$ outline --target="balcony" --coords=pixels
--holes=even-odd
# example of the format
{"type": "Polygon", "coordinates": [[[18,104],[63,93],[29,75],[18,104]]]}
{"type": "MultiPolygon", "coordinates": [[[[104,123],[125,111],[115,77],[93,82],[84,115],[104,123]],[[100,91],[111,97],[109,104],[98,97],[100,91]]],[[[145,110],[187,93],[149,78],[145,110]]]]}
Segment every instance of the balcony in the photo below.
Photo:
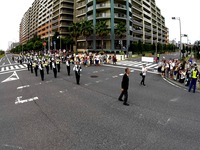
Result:
{"type": "Polygon", "coordinates": [[[96,17],[99,18],[110,18],[111,16],[111,14],[109,13],[99,13],[99,15],[98,13],[96,17]]]}
{"type": "Polygon", "coordinates": [[[96,7],[96,9],[101,8],[110,8],[112,6],[110,4],[102,3],[101,4],[97,4],[96,7]]]}
{"type": "Polygon", "coordinates": [[[115,13],[114,16],[114,17],[118,18],[127,19],[127,15],[119,13],[115,13]]]}

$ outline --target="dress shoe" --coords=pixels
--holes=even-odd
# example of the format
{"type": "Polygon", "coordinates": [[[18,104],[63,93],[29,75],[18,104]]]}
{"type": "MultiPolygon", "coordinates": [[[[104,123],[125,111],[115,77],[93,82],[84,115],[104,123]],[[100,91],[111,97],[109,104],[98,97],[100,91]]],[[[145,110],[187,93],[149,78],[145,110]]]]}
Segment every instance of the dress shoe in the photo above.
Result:
{"type": "Polygon", "coordinates": [[[124,101],[123,100],[119,98],[118,100],[120,101],[124,101]]]}
{"type": "Polygon", "coordinates": [[[125,103],[122,105],[129,106],[129,104],[127,103],[125,103]]]}

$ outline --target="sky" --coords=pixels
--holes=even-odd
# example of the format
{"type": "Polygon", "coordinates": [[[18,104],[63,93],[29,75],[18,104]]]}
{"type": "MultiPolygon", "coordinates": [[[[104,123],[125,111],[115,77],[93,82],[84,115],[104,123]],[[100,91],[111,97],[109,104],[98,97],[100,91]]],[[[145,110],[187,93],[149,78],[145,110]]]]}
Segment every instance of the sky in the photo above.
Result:
{"type": "MultiPolygon", "coordinates": [[[[190,42],[193,43],[197,40],[200,40],[200,33],[198,30],[200,26],[200,20],[198,14],[199,14],[198,10],[200,5],[200,0],[192,0],[188,1],[184,0],[154,0],[156,1],[156,5],[160,8],[161,12],[161,13],[165,18],[165,24],[169,29],[169,39],[172,40],[176,40],[176,42],[180,41],[180,34],[179,21],[177,20],[173,20],[170,18],[175,17],[180,17],[181,21],[181,26],[182,34],[187,34],[190,42]]],[[[8,46],[10,42],[18,42],[19,40],[19,25],[22,18],[24,14],[32,4],[34,0],[11,0],[7,1],[8,0],[1,2],[0,9],[0,18],[1,22],[0,27],[0,50],[7,50],[8,46]]],[[[182,42],[187,43],[187,37],[182,37],[182,42]]]]}

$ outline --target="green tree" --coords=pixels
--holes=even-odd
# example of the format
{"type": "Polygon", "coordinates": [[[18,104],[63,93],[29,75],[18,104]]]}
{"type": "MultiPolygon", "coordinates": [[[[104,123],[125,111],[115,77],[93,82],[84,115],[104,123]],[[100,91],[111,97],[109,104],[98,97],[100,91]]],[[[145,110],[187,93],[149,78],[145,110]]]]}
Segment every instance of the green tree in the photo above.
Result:
{"type": "Polygon", "coordinates": [[[104,47],[103,43],[103,39],[108,35],[110,31],[108,29],[108,24],[107,26],[106,21],[105,21],[99,20],[101,21],[98,21],[95,28],[96,28],[96,35],[98,35],[99,36],[101,40],[101,44],[102,50],[103,52],[103,45],[104,47]]]}
{"type": "Polygon", "coordinates": [[[143,53],[144,47],[142,42],[140,41],[142,40],[139,40],[137,45],[138,49],[138,55],[141,51],[141,55],[143,53]]]}
{"type": "Polygon", "coordinates": [[[122,50],[123,44],[122,39],[124,35],[125,32],[126,34],[126,23],[124,22],[119,22],[115,27],[115,35],[120,39],[121,47],[122,50]]]}
{"type": "Polygon", "coordinates": [[[75,53],[77,53],[77,40],[78,38],[81,34],[81,25],[78,21],[77,23],[71,23],[73,24],[69,27],[68,31],[69,30],[71,38],[72,37],[75,44],[75,53]]]}
{"type": "Polygon", "coordinates": [[[43,42],[41,41],[35,41],[34,46],[33,44],[33,49],[38,51],[41,50],[42,50],[43,46],[43,42]]]}
{"type": "Polygon", "coordinates": [[[81,33],[86,39],[86,49],[88,49],[88,43],[87,38],[92,35],[93,31],[93,26],[92,21],[83,21],[81,24],[81,33]]]}

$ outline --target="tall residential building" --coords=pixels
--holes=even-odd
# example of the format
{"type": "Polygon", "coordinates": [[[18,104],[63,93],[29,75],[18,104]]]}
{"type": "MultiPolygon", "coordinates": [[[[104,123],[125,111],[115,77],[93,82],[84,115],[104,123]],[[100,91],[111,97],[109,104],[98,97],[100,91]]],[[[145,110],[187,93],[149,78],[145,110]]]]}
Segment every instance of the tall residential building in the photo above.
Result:
{"type": "Polygon", "coordinates": [[[68,34],[67,29],[73,22],[73,8],[74,0],[36,0],[31,4],[33,5],[29,9],[24,15],[20,24],[20,34],[19,32],[20,38],[20,43],[25,43],[35,35],[39,36],[43,39],[44,38],[48,38],[50,35],[50,39],[57,31],[61,36],[65,36],[68,34]]]}
{"type": "Polygon", "coordinates": [[[28,42],[30,35],[30,18],[31,6],[25,13],[22,19],[21,20],[20,27],[19,31],[20,43],[26,43],[27,40],[28,42]]]}
{"type": "MultiPolygon", "coordinates": [[[[126,28],[127,30],[125,34],[126,35],[123,40],[123,46],[127,48],[129,47],[130,43],[140,41],[144,43],[155,44],[159,43],[164,44],[166,43],[167,28],[165,26],[165,18],[161,15],[161,11],[156,5],[155,0],[117,0],[119,1],[111,0],[75,0],[74,5],[74,22],[78,22],[82,20],[92,20],[94,27],[98,20],[105,20],[110,30],[110,35],[104,38],[104,49],[115,51],[114,50],[120,49],[119,43],[119,39],[115,36],[114,31],[115,26],[120,22],[126,22],[126,28]]],[[[92,35],[88,40],[89,49],[97,50],[101,49],[101,42],[96,35],[92,35]]],[[[83,39],[80,39],[78,43],[78,49],[82,49],[86,48],[83,39]]]]}

